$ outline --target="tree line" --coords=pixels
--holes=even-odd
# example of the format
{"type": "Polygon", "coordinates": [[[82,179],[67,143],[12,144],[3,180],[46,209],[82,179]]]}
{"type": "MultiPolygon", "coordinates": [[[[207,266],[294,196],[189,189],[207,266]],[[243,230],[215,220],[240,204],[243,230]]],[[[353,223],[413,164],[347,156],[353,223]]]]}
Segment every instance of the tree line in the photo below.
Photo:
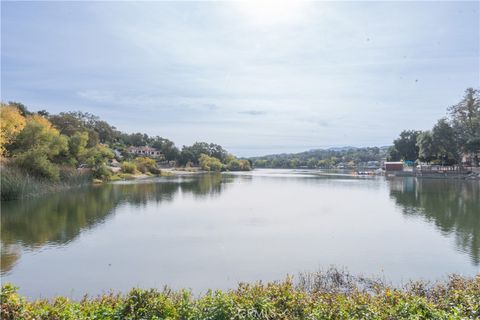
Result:
{"type": "Polygon", "coordinates": [[[447,116],[438,120],[431,130],[422,131],[418,130],[405,130],[401,132],[398,138],[394,140],[393,145],[390,149],[388,159],[392,161],[401,161],[422,162],[432,164],[442,164],[449,165],[460,164],[464,159],[466,164],[478,166],[480,149],[480,98],[478,89],[467,88],[461,101],[447,109],[447,116]]]}
{"type": "MultiPolygon", "coordinates": [[[[132,146],[149,146],[157,149],[161,152],[163,161],[173,161],[180,166],[191,165],[198,165],[207,170],[217,171],[224,170],[251,170],[250,163],[246,160],[240,160],[227,152],[222,146],[213,143],[197,142],[190,146],[183,146],[180,150],[171,140],[158,136],[152,136],[142,133],[125,133],[96,116],[87,112],[62,112],[58,114],[51,114],[44,110],[32,112],[23,104],[16,102],[9,102],[0,104],[0,155],[3,167],[9,166],[19,169],[35,177],[52,181],[62,181],[65,177],[65,173],[72,173],[77,167],[88,168],[95,179],[108,180],[113,176],[109,164],[113,159],[133,161],[136,170],[145,171],[156,173],[156,161],[145,157],[137,158],[128,152],[128,148],[132,146]]],[[[129,168],[127,164],[121,167],[129,168]]]]}
{"type": "Polygon", "coordinates": [[[388,147],[368,147],[362,148],[346,147],[344,148],[316,149],[299,153],[287,154],[277,154],[258,157],[250,158],[255,167],[262,168],[329,168],[338,167],[351,168],[366,165],[370,161],[379,162],[387,156],[388,147]]]}

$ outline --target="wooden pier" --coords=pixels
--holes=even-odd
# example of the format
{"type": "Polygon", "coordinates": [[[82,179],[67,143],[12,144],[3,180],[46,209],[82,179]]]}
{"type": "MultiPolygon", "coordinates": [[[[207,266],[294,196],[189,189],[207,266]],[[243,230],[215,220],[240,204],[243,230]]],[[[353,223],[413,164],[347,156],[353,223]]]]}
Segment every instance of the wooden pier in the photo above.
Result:
{"type": "Polygon", "coordinates": [[[405,177],[420,177],[427,178],[450,179],[479,179],[479,173],[476,173],[473,168],[460,166],[444,166],[436,165],[434,166],[420,166],[420,168],[413,168],[410,170],[406,170],[394,172],[394,176],[405,177]]]}

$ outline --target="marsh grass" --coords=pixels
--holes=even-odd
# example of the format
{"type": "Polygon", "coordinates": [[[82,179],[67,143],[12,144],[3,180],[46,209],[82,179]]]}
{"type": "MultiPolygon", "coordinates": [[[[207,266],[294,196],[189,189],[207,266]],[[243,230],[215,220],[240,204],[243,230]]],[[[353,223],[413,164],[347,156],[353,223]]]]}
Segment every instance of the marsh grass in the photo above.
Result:
{"type": "Polygon", "coordinates": [[[60,181],[49,181],[49,180],[36,177],[23,170],[16,167],[7,165],[0,168],[0,187],[1,201],[32,197],[63,190],[73,187],[85,185],[91,183],[91,174],[86,171],[77,171],[76,169],[66,168],[60,168],[60,181]]]}
{"type": "Polygon", "coordinates": [[[296,281],[289,277],[285,281],[265,283],[240,283],[236,289],[224,291],[210,291],[196,298],[189,290],[174,291],[167,288],[160,290],[133,289],[125,295],[111,294],[90,298],[86,296],[80,301],[76,302],[64,297],[58,297],[52,300],[43,300],[29,301],[18,295],[16,288],[9,284],[2,287],[0,315],[2,319],[125,319],[219,319],[362,319],[480,319],[480,274],[473,278],[469,278],[453,275],[443,282],[429,283],[419,281],[411,282],[401,288],[390,286],[380,279],[353,276],[344,270],[330,269],[311,274],[301,274],[296,281]]]}
{"type": "Polygon", "coordinates": [[[296,281],[297,287],[299,290],[311,293],[320,292],[341,294],[339,293],[350,294],[355,291],[359,291],[369,293],[378,293],[381,288],[387,287],[386,281],[381,277],[353,275],[346,269],[333,266],[316,272],[310,272],[300,273],[296,281]]]}

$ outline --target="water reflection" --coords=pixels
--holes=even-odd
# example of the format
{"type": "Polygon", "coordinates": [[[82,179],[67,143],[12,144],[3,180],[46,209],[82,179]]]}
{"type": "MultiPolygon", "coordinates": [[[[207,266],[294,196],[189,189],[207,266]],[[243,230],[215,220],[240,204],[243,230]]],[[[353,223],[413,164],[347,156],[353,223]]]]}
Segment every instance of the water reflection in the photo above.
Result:
{"type": "MultiPolygon", "coordinates": [[[[215,174],[175,178],[164,178],[116,183],[74,190],[41,198],[2,203],[1,227],[1,272],[17,283],[23,279],[29,286],[38,271],[43,276],[56,258],[78,272],[72,258],[79,252],[93,250],[88,246],[73,248],[84,240],[80,235],[108,220],[103,226],[115,233],[91,232],[102,237],[95,245],[104,244],[101,248],[96,247],[94,255],[110,252],[109,261],[118,253],[123,254],[125,231],[147,250],[155,250],[159,242],[166,244],[170,256],[179,255],[173,260],[183,262],[171,265],[159,258],[150,264],[162,266],[165,278],[159,278],[146,270],[145,274],[163,284],[166,279],[185,279],[188,270],[182,273],[178,266],[192,266],[198,260],[202,266],[209,265],[222,275],[235,272],[240,280],[255,273],[242,273],[246,265],[256,266],[260,263],[268,276],[275,267],[264,261],[273,261],[276,265],[283,255],[276,252],[277,248],[288,251],[292,265],[283,264],[285,273],[323,261],[351,265],[361,260],[356,254],[365,248],[372,251],[370,268],[400,264],[423,263],[429,250],[436,251],[431,257],[440,257],[425,264],[435,269],[453,257],[461,256],[451,265],[438,270],[461,270],[480,265],[480,184],[476,181],[420,180],[405,178],[384,180],[343,176],[323,176],[308,172],[293,172],[277,170],[225,175],[215,174]],[[386,245],[379,245],[376,237],[409,236],[405,217],[420,217],[428,223],[416,219],[417,232],[411,232],[409,244],[397,243],[394,239],[386,245]],[[71,249],[72,256],[53,254],[39,264],[33,257],[45,246],[63,246],[71,249]],[[386,257],[393,247],[405,252],[406,260],[391,261],[375,258],[386,257]],[[453,235],[457,250],[444,246],[432,247],[447,235],[453,235]],[[422,235],[426,235],[421,250],[410,250],[410,246],[422,235]],[[118,248],[113,248],[105,238],[118,243],[118,248]],[[170,203],[158,211],[155,204],[170,203]],[[147,237],[138,237],[142,232],[149,232],[147,237]],[[251,260],[243,266],[245,256],[251,260]],[[458,251],[464,251],[466,255],[457,255],[458,251]],[[259,256],[252,253],[260,248],[259,256]],[[137,212],[145,214],[137,218],[137,212]],[[311,248],[303,251],[296,248],[311,248]],[[130,229],[133,223],[137,229],[130,229]]],[[[92,267],[92,272],[116,285],[119,274],[110,274],[97,265],[92,267]]],[[[31,288],[44,288],[45,284],[41,283],[31,288]]],[[[418,273],[418,267],[413,267],[414,276],[418,273]]],[[[211,278],[200,272],[199,277],[211,278]]]]}
{"type": "Polygon", "coordinates": [[[83,231],[91,228],[103,222],[115,212],[115,208],[124,203],[137,206],[144,206],[150,202],[157,202],[172,201],[177,193],[190,194],[197,198],[219,195],[227,182],[234,178],[217,174],[206,174],[199,177],[191,178],[159,179],[110,184],[81,189],[77,189],[62,193],[54,194],[45,197],[15,201],[2,202],[1,229],[1,273],[3,274],[11,270],[21,255],[22,248],[30,250],[49,245],[63,245],[73,240],[83,231]]]}
{"type": "Polygon", "coordinates": [[[462,251],[468,253],[472,261],[476,265],[480,265],[480,184],[476,181],[470,181],[435,179],[426,179],[402,178],[389,180],[390,190],[390,195],[395,201],[397,205],[401,206],[403,213],[407,216],[419,216],[434,224],[443,234],[454,234],[457,248],[462,251]]]}

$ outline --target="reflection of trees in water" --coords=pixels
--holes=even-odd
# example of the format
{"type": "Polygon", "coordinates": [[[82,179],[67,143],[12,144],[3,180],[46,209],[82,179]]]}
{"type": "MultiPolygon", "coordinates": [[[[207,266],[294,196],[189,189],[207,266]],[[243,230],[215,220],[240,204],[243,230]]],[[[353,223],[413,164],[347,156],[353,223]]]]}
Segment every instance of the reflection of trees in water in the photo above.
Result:
{"type": "Polygon", "coordinates": [[[206,195],[215,196],[219,195],[222,191],[225,185],[222,184],[223,181],[224,183],[233,181],[233,177],[226,176],[219,173],[203,174],[199,179],[192,179],[188,181],[183,182],[180,186],[183,193],[190,193],[199,198],[205,197],[206,195]]]}
{"type": "Polygon", "coordinates": [[[3,272],[5,271],[9,271],[19,258],[20,258],[22,249],[20,245],[16,244],[8,245],[3,245],[3,242],[1,245],[0,270],[3,272]]]}
{"type": "Polygon", "coordinates": [[[407,178],[403,179],[393,179],[389,181],[390,187],[390,195],[403,210],[404,214],[411,216],[422,216],[428,221],[435,224],[438,229],[445,233],[454,233],[457,247],[469,254],[472,260],[476,265],[480,265],[480,184],[476,181],[449,180],[443,179],[422,179],[407,178]]]}
{"type": "Polygon", "coordinates": [[[91,228],[97,224],[102,222],[113,213],[115,208],[122,203],[137,205],[145,205],[149,202],[158,202],[171,201],[180,189],[184,193],[191,193],[198,197],[204,197],[219,194],[224,186],[221,182],[229,182],[230,178],[225,179],[219,174],[205,175],[184,179],[177,179],[150,181],[142,181],[137,183],[109,184],[81,189],[73,189],[68,192],[53,194],[46,197],[2,202],[1,229],[1,273],[6,272],[11,269],[20,256],[21,247],[36,248],[50,243],[57,244],[65,244],[77,237],[83,230],[91,228]]]}

